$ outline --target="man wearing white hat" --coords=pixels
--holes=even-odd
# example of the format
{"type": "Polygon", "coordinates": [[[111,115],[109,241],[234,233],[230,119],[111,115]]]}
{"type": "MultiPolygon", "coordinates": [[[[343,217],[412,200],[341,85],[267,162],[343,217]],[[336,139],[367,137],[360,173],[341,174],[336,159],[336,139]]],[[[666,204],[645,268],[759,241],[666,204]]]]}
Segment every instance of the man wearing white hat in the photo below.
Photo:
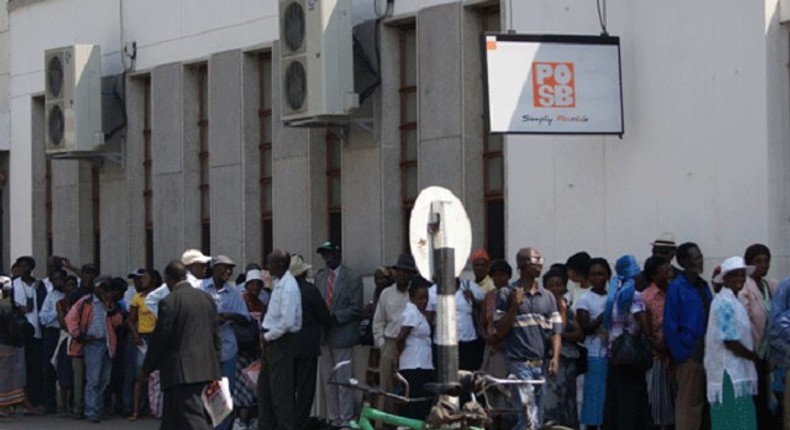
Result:
{"type": "MultiPolygon", "coordinates": [[[[200,251],[196,249],[187,249],[182,255],[181,262],[187,270],[187,282],[194,288],[202,289],[202,279],[205,275],[208,263],[211,261],[211,257],[205,255],[200,251]]],[[[165,283],[156,288],[146,296],[145,303],[148,309],[156,316],[158,316],[158,303],[169,295],[170,291],[165,283]]]]}
{"type": "Polygon", "coordinates": [[[187,281],[195,288],[202,288],[202,280],[205,276],[208,265],[212,258],[211,256],[207,256],[197,249],[187,249],[182,255],[181,260],[187,270],[187,281]]]}
{"type": "MultiPolygon", "coordinates": [[[[661,256],[667,259],[667,261],[671,263],[677,251],[677,246],[675,240],[674,235],[668,232],[663,232],[650,244],[652,247],[652,256],[661,256]]],[[[672,272],[672,279],[676,278],[682,271],[682,270],[671,264],[672,272]]]]}

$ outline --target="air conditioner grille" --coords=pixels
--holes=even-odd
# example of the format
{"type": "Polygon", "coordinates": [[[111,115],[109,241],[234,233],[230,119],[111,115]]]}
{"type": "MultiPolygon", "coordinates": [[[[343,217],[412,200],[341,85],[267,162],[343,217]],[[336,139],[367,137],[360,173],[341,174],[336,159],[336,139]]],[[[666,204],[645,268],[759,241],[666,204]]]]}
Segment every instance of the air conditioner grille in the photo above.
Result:
{"type": "Polygon", "coordinates": [[[49,114],[48,125],[50,144],[57,147],[61,145],[63,141],[65,125],[63,112],[58,104],[51,107],[49,114]]]}
{"type": "Polygon", "coordinates": [[[290,51],[298,51],[303,45],[305,38],[305,33],[306,27],[304,9],[298,2],[292,2],[287,6],[283,15],[283,29],[284,40],[287,46],[290,51]]]}
{"type": "Polygon", "coordinates": [[[62,62],[59,56],[56,55],[51,57],[47,64],[46,76],[47,90],[51,96],[57,98],[61,97],[61,93],[63,88],[64,78],[64,71],[62,62]]]}
{"type": "Polygon", "coordinates": [[[304,105],[307,92],[307,74],[303,64],[299,61],[292,61],[287,67],[285,73],[285,83],[286,99],[291,110],[297,111],[301,109],[304,105]]]}

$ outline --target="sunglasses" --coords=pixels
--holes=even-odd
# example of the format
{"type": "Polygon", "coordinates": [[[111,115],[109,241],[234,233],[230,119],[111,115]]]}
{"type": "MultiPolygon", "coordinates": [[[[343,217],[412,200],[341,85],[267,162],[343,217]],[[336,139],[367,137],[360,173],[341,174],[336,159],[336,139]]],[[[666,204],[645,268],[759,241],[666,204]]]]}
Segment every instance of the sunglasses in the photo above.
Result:
{"type": "MultiPolygon", "coordinates": [[[[531,256],[533,257],[528,257],[528,262],[535,265],[543,265],[544,263],[544,258],[541,256],[531,256]]],[[[526,268],[526,264],[518,265],[519,269],[521,269],[526,268]]]]}

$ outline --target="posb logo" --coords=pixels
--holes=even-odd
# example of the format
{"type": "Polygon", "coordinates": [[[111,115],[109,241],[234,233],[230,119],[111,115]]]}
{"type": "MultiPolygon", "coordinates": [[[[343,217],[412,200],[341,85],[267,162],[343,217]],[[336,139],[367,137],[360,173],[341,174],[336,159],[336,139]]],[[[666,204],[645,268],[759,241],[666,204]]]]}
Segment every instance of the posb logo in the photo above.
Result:
{"type": "Polygon", "coordinates": [[[576,106],[574,71],[574,65],[570,62],[534,62],[532,66],[533,96],[533,102],[535,107],[540,108],[571,108],[576,106]]]}

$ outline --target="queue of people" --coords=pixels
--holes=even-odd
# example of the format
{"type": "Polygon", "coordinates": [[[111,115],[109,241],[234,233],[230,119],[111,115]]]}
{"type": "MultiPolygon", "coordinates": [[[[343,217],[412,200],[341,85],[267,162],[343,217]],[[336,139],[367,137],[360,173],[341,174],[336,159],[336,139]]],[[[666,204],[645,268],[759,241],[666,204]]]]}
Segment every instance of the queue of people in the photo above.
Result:
{"type": "MultiPolygon", "coordinates": [[[[126,279],[101,276],[93,263],[77,268],[64,258],[48,258],[46,279],[34,279],[35,259],[25,256],[15,261],[12,278],[4,278],[0,308],[0,415],[59,414],[96,423],[121,413],[129,419],[161,418],[161,429],[307,429],[336,430],[349,428],[360,405],[354,391],[330,383],[330,378],[351,379],[354,366],[338,366],[359,356],[354,351],[362,346],[368,350],[366,381],[389,392],[397,392],[396,372],[408,380],[412,397],[430,396],[423,385],[436,380],[435,325],[438,298],[436,285],[420,276],[412,256],[406,254],[375,271],[373,299],[364,304],[362,276],[342,262],[341,246],[326,241],[315,250],[325,266],[314,274],[304,258],[277,248],[263,264],[251,263],[234,279],[235,262],[223,255],[208,256],[191,249],[165,267],[163,279],[156,270],[133,269],[126,279]],[[227,418],[213,425],[200,400],[208,384],[227,377],[235,408],[227,418]]],[[[521,408],[524,414],[492,416],[491,429],[536,429],[546,423],[589,429],[788,429],[787,368],[790,364],[790,278],[778,284],[769,278],[771,250],[759,243],[720,263],[709,283],[704,279],[701,247],[689,242],[677,246],[667,233],[652,243],[652,256],[642,264],[629,254],[613,262],[581,252],[549,267],[537,248],[526,247],[517,252],[514,267],[504,260],[491,260],[483,248],[470,256],[471,277],[456,280],[455,297],[459,368],[503,378],[543,379],[546,383],[493,390],[487,398],[491,406],[521,408]]],[[[424,420],[432,407],[427,401],[399,405],[381,397],[373,400],[378,408],[424,420]]]]}

